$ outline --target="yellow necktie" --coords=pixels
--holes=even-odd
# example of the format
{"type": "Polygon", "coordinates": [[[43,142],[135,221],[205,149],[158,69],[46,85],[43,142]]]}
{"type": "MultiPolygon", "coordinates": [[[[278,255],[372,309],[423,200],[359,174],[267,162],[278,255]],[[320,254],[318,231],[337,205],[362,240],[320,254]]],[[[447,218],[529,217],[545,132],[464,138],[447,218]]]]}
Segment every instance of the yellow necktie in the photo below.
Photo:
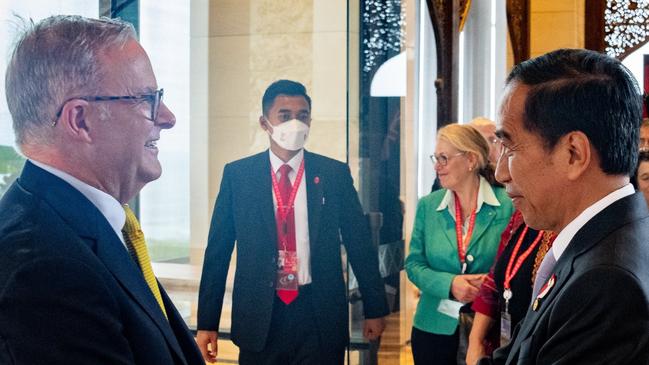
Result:
{"type": "Polygon", "coordinates": [[[153,272],[144,236],[139,223],[133,212],[127,205],[123,205],[126,215],[126,221],[122,231],[125,241],[130,253],[134,260],[137,259],[137,262],[142,272],[146,282],[158,303],[165,317],[167,316],[158,285],[153,272]]]}

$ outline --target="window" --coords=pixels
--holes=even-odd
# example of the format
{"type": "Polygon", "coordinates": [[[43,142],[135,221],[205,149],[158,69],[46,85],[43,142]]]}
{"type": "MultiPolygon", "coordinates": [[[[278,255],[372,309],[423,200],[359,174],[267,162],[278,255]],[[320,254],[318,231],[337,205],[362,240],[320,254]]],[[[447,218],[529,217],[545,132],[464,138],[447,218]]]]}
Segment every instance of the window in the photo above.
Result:
{"type": "Polygon", "coordinates": [[[161,178],[148,184],[140,193],[140,213],[141,223],[146,236],[152,260],[158,262],[189,263],[190,218],[189,195],[189,165],[190,97],[189,82],[190,38],[190,7],[189,0],[140,0],[139,5],[140,9],[139,28],[140,42],[149,55],[160,88],[165,88],[164,102],[176,116],[176,124],[174,128],[162,131],[158,144],[159,150],[159,157],[163,170],[161,178]]]}

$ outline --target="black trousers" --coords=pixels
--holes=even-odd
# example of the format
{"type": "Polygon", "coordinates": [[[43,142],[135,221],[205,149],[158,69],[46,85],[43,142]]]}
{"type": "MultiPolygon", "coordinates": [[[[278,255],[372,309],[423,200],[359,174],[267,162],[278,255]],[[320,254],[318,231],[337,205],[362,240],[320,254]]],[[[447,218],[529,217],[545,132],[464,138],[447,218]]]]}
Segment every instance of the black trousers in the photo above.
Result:
{"type": "Polygon", "coordinates": [[[314,314],[314,307],[311,293],[310,285],[300,287],[298,297],[288,305],[284,304],[277,296],[275,299],[269,333],[264,349],[259,352],[241,350],[239,356],[239,364],[244,365],[340,365],[344,363],[345,348],[323,348],[314,314]]]}
{"type": "Polygon", "coordinates": [[[457,356],[459,340],[458,330],[456,329],[455,333],[451,335],[442,335],[425,332],[413,327],[411,335],[411,341],[414,363],[416,365],[457,365],[457,356]]]}

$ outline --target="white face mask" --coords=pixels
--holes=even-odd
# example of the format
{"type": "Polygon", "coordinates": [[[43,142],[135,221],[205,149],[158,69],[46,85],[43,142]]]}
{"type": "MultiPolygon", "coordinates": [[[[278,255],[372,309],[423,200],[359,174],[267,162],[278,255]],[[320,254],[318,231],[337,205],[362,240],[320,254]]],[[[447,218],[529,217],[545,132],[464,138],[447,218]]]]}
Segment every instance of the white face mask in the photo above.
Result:
{"type": "Polygon", "coordinates": [[[267,130],[267,132],[276,143],[285,150],[294,151],[299,150],[303,148],[309,133],[309,126],[306,124],[296,119],[284,122],[274,127],[267,119],[267,123],[272,127],[273,131],[272,133],[267,130]]]}

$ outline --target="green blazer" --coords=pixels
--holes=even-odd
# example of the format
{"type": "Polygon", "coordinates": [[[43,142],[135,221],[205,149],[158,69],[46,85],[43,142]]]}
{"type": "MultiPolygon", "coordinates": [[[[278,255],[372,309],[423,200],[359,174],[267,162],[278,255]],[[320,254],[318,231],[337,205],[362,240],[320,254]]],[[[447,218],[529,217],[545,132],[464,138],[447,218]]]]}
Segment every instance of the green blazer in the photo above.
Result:
{"type": "MultiPolygon", "coordinates": [[[[437,210],[446,193],[446,189],[440,189],[422,198],[418,203],[408,256],[405,263],[405,267],[409,280],[419,288],[421,294],[414,318],[414,327],[425,332],[447,335],[453,334],[458,324],[458,320],[438,311],[438,307],[442,299],[451,299],[451,283],[455,275],[461,274],[461,267],[458,256],[455,221],[447,209],[437,210]]],[[[511,201],[507,196],[503,188],[492,187],[494,194],[501,206],[494,206],[484,202],[476,216],[474,231],[467,250],[467,256],[473,256],[473,262],[467,262],[467,274],[487,273],[494,262],[501,234],[507,225],[514,210],[511,201]]]]}

